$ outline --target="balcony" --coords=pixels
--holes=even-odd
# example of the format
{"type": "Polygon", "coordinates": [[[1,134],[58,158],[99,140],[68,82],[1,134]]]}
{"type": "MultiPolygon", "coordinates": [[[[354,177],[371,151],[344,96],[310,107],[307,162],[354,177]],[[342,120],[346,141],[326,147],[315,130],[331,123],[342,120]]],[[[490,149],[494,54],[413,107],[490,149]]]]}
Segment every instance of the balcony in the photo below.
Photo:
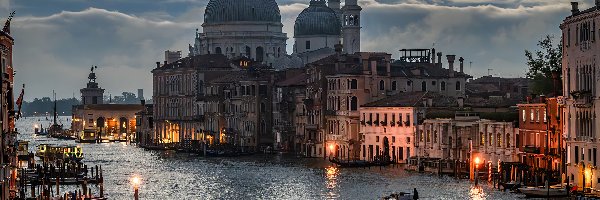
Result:
{"type": "Polygon", "coordinates": [[[579,91],[575,91],[571,92],[571,94],[574,98],[574,106],[578,108],[590,108],[592,105],[592,98],[591,91],[585,90],[586,91],[583,90],[579,91]]]}
{"type": "Polygon", "coordinates": [[[329,141],[346,141],[346,137],[343,135],[339,135],[327,134],[326,136],[326,140],[329,141]]]}

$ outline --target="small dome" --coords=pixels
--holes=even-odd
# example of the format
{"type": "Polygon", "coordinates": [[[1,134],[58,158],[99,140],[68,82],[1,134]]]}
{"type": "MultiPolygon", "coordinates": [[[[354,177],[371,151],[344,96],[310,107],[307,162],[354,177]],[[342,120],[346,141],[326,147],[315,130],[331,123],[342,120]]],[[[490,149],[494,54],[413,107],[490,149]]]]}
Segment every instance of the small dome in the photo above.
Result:
{"type": "Polygon", "coordinates": [[[281,23],[281,17],[279,8],[275,0],[210,0],[206,7],[204,18],[204,23],[217,23],[230,22],[243,21],[266,22],[270,22],[281,23]]]}
{"type": "Polygon", "coordinates": [[[294,32],[295,37],[301,36],[314,35],[341,35],[341,24],[334,10],[328,7],[327,6],[324,0],[311,0],[309,7],[305,9],[300,13],[295,21],[294,32]]]}

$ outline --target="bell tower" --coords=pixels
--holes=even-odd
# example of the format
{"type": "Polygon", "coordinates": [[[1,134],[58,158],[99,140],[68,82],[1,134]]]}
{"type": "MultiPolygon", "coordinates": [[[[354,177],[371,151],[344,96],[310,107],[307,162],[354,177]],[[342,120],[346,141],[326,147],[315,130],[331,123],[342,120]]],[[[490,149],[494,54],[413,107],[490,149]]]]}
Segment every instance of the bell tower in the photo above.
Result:
{"type": "Polygon", "coordinates": [[[362,8],[357,4],[357,0],[345,0],[345,4],[342,9],[342,19],[341,17],[342,25],[342,32],[344,51],[345,53],[352,54],[360,51],[360,31],[361,27],[360,20],[361,16],[360,15],[362,8]]]}
{"type": "Polygon", "coordinates": [[[88,77],[89,80],[87,84],[87,87],[80,90],[81,94],[81,98],[82,105],[99,104],[103,104],[103,97],[104,89],[103,89],[99,87],[97,82],[96,81],[96,75],[93,71],[98,68],[95,66],[91,68],[91,71],[88,77]]]}

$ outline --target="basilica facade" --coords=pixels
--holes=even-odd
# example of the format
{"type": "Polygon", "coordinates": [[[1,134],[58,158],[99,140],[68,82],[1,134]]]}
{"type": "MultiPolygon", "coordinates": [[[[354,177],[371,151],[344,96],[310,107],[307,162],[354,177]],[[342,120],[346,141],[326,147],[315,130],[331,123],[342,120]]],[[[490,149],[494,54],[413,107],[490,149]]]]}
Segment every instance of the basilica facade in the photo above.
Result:
{"type": "Polygon", "coordinates": [[[263,63],[276,69],[295,68],[300,67],[335,53],[334,45],[349,41],[346,53],[352,53],[360,51],[360,22],[359,17],[361,9],[357,4],[356,0],[347,0],[343,8],[340,8],[341,0],[310,0],[310,6],[302,11],[297,18],[294,27],[294,42],[293,54],[289,55],[286,49],[287,34],[282,32],[281,14],[278,5],[275,0],[211,0],[206,6],[202,32],[196,31],[194,43],[189,45],[189,56],[213,54],[221,54],[231,58],[245,57],[263,63]]]}

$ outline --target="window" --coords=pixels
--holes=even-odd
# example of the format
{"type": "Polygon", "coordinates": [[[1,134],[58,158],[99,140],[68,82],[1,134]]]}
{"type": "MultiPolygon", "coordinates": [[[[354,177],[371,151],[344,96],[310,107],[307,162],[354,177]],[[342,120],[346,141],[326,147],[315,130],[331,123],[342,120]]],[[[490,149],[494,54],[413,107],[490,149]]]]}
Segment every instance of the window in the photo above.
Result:
{"type": "Polygon", "coordinates": [[[306,48],[307,50],[311,49],[311,46],[310,41],[306,41],[306,48]]]}
{"type": "Polygon", "coordinates": [[[351,105],[350,110],[352,111],[356,111],[358,110],[358,106],[357,97],[353,96],[352,98],[351,96],[351,100],[350,105],[351,105]]]}
{"type": "Polygon", "coordinates": [[[396,91],[397,89],[397,82],[396,81],[392,81],[391,86],[393,91],[396,91]]]}
{"type": "Polygon", "coordinates": [[[511,138],[509,133],[507,133],[506,136],[505,140],[506,142],[506,148],[510,148],[511,142],[511,138]]]}
{"type": "Polygon", "coordinates": [[[411,86],[412,82],[411,81],[407,81],[407,86],[411,86]]]}
{"type": "Polygon", "coordinates": [[[462,82],[458,81],[456,83],[456,91],[460,91],[461,89],[461,83],[462,82]]]}
{"type": "Polygon", "coordinates": [[[534,117],[534,109],[530,109],[530,121],[532,121],[533,122],[535,118],[534,117]]]}
{"type": "Polygon", "coordinates": [[[403,114],[401,113],[397,116],[399,117],[398,122],[398,126],[404,126],[404,123],[402,119],[403,114]]]}
{"type": "Polygon", "coordinates": [[[245,50],[246,57],[250,58],[251,54],[251,49],[248,45],[247,47],[246,45],[245,50]]]}
{"type": "Polygon", "coordinates": [[[366,152],[365,145],[362,145],[362,157],[366,157],[366,152]]]}
{"type": "Polygon", "coordinates": [[[481,146],[485,145],[485,137],[484,133],[480,132],[480,144],[481,146]]]}
{"type": "Polygon", "coordinates": [[[539,109],[537,109],[535,110],[536,114],[535,112],[536,118],[536,122],[540,122],[540,116],[539,109]]]}
{"type": "Polygon", "coordinates": [[[433,138],[434,143],[437,143],[438,139],[438,135],[437,131],[434,131],[433,138]]]}
{"type": "Polygon", "coordinates": [[[385,90],[385,83],[382,79],[379,83],[379,90],[385,90]]]}
{"type": "Polygon", "coordinates": [[[543,119],[544,123],[547,123],[547,114],[545,109],[543,112],[543,119]]]}
{"type": "Polygon", "coordinates": [[[407,126],[410,126],[411,122],[410,119],[410,115],[408,112],[406,115],[407,120],[406,123],[407,126]]]}
{"type": "Polygon", "coordinates": [[[436,81],[432,81],[432,85],[435,86],[436,85],[436,81]]]}
{"type": "Polygon", "coordinates": [[[525,122],[526,122],[526,111],[524,108],[522,111],[522,121],[525,122]]]}
{"type": "Polygon", "coordinates": [[[488,139],[489,146],[492,146],[493,144],[493,135],[494,134],[490,133],[488,134],[489,138],[489,141],[488,139]]]}
{"type": "Polygon", "coordinates": [[[407,137],[406,140],[408,144],[410,144],[411,138],[409,137],[407,137]]]}
{"type": "Polygon", "coordinates": [[[441,90],[444,91],[446,90],[446,84],[443,80],[441,83],[441,90]]]}
{"type": "Polygon", "coordinates": [[[356,79],[352,79],[350,82],[350,89],[358,89],[357,84],[358,86],[357,81],[356,79]]]}
{"type": "Polygon", "coordinates": [[[395,143],[395,138],[396,140],[395,136],[392,136],[392,142],[395,143]]]}
{"type": "Polygon", "coordinates": [[[219,47],[218,46],[215,50],[215,53],[218,54],[222,54],[222,49],[219,47]]]}
{"type": "Polygon", "coordinates": [[[595,148],[593,148],[593,156],[592,154],[593,158],[593,165],[596,166],[597,166],[597,157],[596,159],[597,153],[597,149],[595,148]]]}
{"type": "Polygon", "coordinates": [[[425,81],[423,81],[421,87],[421,91],[427,91],[427,85],[425,81]]]}
{"type": "Polygon", "coordinates": [[[379,136],[376,136],[376,142],[379,142],[379,136]]]}
{"type": "Polygon", "coordinates": [[[377,113],[376,116],[376,118],[374,122],[376,126],[379,126],[379,120],[380,122],[379,113],[377,113]]]}
{"type": "Polygon", "coordinates": [[[391,123],[390,124],[393,128],[395,126],[396,120],[395,122],[396,116],[393,112],[391,116],[391,123]]]}
{"type": "Polygon", "coordinates": [[[502,138],[503,138],[501,134],[499,133],[497,133],[497,138],[496,136],[497,143],[497,147],[502,147],[502,138]]]}

